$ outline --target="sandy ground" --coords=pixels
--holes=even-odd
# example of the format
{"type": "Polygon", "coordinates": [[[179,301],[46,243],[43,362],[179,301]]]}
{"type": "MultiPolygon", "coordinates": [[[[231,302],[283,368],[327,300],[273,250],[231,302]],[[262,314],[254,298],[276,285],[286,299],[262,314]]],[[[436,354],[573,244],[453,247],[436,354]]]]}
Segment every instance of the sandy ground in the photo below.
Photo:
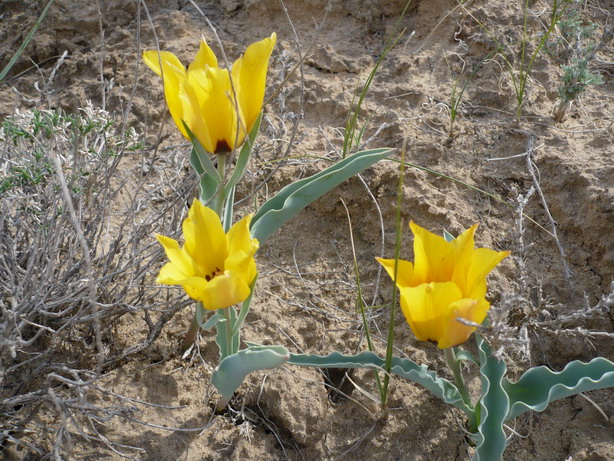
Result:
{"type": "MultiPolygon", "coordinates": [[[[399,147],[406,138],[408,161],[484,190],[489,196],[447,178],[411,167],[406,170],[401,215],[429,229],[458,233],[479,221],[478,245],[514,252],[491,276],[489,297],[495,304],[518,294],[524,301],[515,304],[509,321],[514,328],[529,324],[530,355],[513,359],[511,373],[516,375],[532,365],[547,364],[559,370],[571,359],[614,358],[613,339],[585,331],[614,332],[612,314],[552,323],[595,303],[610,291],[614,275],[614,167],[612,162],[614,50],[608,45],[599,51],[597,68],[606,83],[592,87],[574,104],[561,124],[552,120],[562,71],[545,52],[536,60],[521,121],[516,120],[512,82],[500,59],[485,61],[468,83],[452,136],[448,136],[450,99],[455,80],[462,84],[492,49],[492,40],[477,24],[476,17],[501,39],[514,42],[522,35],[522,1],[476,1],[465,10],[450,0],[415,1],[400,24],[407,30],[384,61],[361,110],[360,123],[368,122],[360,148],[399,147]],[[539,193],[530,196],[521,246],[517,201],[533,187],[532,168],[554,221],[572,275],[568,278],[539,193]],[[531,141],[536,145],[529,165],[526,154],[531,141]]],[[[177,347],[192,318],[188,307],[170,319],[152,345],[107,369],[98,381],[101,388],[131,398],[132,410],[97,427],[118,452],[143,460],[259,459],[387,459],[436,460],[468,459],[472,450],[462,434],[463,417],[417,386],[395,378],[387,414],[364,394],[377,394],[372,375],[358,371],[353,378],[363,391],[332,403],[319,371],[287,367],[248,376],[230,413],[214,416],[211,406],[214,396],[209,380],[218,355],[211,334],[204,332],[194,353],[182,359],[177,347]]],[[[404,1],[333,1],[325,18],[326,1],[286,0],[286,10],[278,0],[220,0],[198,3],[216,29],[231,61],[249,44],[276,31],[279,39],[270,64],[269,88],[278,86],[304,54],[304,63],[268,106],[248,178],[256,185],[268,176],[279,159],[289,157],[256,196],[261,201],[293,180],[314,173],[339,158],[345,121],[355,93],[361,88],[404,7],[404,1]]],[[[388,278],[379,280],[374,256],[393,254],[398,164],[383,161],[315,202],[273,237],[258,252],[260,278],[242,339],[313,353],[354,352],[367,348],[354,307],[356,288],[345,203],[350,213],[365,298],[378,306],[390,300],[391,288],[388,278]]],[[[77,111],[89,99],[121,117],[129,107],[128,122],[143,134],[147,145],[161,147],[155,161],[163,165],[169,150],[185,164],[189,149],[168,116],[159,80],[138,58],[142,51],[156,46],[146,12],[133,0],[57,0],[36,37],[12,75],[21,74],[0,88],[0,116],[10,115],[15,108],[48,107],[77,111]],[[69,52],[50,85],[39,94],[33,84],[46,78],[64,50],[69,52]]],[[[558,402],[542,413],[517,418],[506,455],[509,460],[614,460],[614,393],[608,390],[589,393],[608,419],[581,396],[558,402]]],[[[211,30],[192,3],[181,0],[153,0],[146,3],[161,49],[172,51],[189,63],[203,34],[216,48],[211,30]]],[[[6,1],[0,4],[2,56],[14,52],[43,2],[6,1]]],[[[142,341],[147,332],[142,311],[147,305],[104,326],[109,355],[142,341]]],[[[395,328],[397,353],[446,372],[443,359],[434,345],[417,342],[402,319],[395,328]]],[[[74,431],[66,457],[77,459],[120,459],[119,453],[74,431]]],[[[50,451],[52,430],[58,419],[51,406],[38,414],[29,429],[28,441],[50,451]]],[[[613,2],[588,0],[582,14],[601,30],[611,18],[613,2]]],[[[376,308],[372,320],[378,351],[384,351],[387,311],[376,308]]],[[[6,459],[39,459],[32,451],[8,445],[6,459]]],[[[530,18],[529,31],[534,37],[543,32],[544,16],[530,18]]],[[[402,257],[411,258],[409,231],[405,233],[402,257]]],[[[532,2],[531,11],[540,13],[548,2],[532,2]]],[[[112,404],[93,392],[92,404],[112,404]]],[[[251,192],[251,183],[239,190],[239,200],[251,192]]],[[[242,214],[251,209],[247,201],[239,209],[242,214]]],[[[474,375],[471,386],[477,392],[479,383],[474,375]]],[[[151,148],[141,154],[151,159],[151,148]]]]}

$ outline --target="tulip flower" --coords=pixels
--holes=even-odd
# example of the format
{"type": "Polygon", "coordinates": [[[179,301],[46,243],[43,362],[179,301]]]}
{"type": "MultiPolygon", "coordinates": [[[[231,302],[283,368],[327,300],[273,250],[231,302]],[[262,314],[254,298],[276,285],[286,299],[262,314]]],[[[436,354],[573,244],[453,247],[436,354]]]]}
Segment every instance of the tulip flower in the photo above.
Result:
{"type": "Polygon", "coordinates": [[[157,278],[157,283],[172,285],[181,285],[191,298],[201,302],[205,308],[211,310],[227,308],[248,298],[251,291],[250,287],[257,274],[254,256],[259,247],[259,242],[250,236],[249,227],[252,217],[248,215],[233,225],[226,235],[217,213],[195,199],[183,224],[184,245],[181,249],[175,239],[160,235],[155,235],[162,245],[170,262],[163,266],[157,278]]]}
{"type": "MultiPolygon", "coordinates": [[[[486,289],[486,277],[491,270],[511,252],[505,251],[500,252],[484,248],[474,249],[474,235],[477,223],[450,242],[410,222],[410,227],[414,235],[414,263],[402,260],[398,261],[396,284],[400,291],[401,309],[416,338],[422,341],[436,341],[440,350],[464,343],[476,328],[458,320],[462,319],[475,324],[481,324],[487,315],[490,305],[485,299],[486,289]]],[[[393,280],[395,271],[395,260],[377,258],[393,280]]]]}
{"type": "Polygon", "coordinates": [[[235,61],[230,72],[226,69],[218,67],[217,58],[203,38],[201,42],[199,51],[187,70],[173,53],[165,51],[144,51],[143,58],[146,64],[163,79],[165,96],[171,115],[180,131],[186,138],[191,139],[184,125],[186,125],[207,152],[218,154],[231,152],[243,143],[262,108],[269,59],[276,41],[276,34],[249,45],[242,57],[235,61]]]}

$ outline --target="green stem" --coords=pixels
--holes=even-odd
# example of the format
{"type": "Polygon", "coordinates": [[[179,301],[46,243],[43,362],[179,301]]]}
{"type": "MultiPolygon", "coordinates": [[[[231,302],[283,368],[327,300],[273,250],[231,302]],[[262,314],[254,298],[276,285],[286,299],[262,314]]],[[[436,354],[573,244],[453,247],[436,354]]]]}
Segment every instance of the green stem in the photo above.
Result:
{"type": "Polygon", "coordinates": [[[445,358],[448,365],[453,372],[454,380],[459,391],[464,401],[468,406],[472,407],[472,404],[462,373],[460,362],[456,357],[455,348],[445,348],[444,351],[445,358]]]}
{"type": "MultiPolygon", "coordinates": [[[[233,350],[233,332],[232,317],[230,311],[231,307],[223,309],[225,318],[226,320],[225,324],[226,336],[225,341],[226,339],[226,350],[227,356],[234,354],[236,351],[233,350]]],[[[225,357],[221,357],[221,360],[225,358],[225,357]]]]}
{"type": "Polygon", "coordinates": [[[217,154],[217,169],[219,174],[222,179],[221,183],[218,186],[218,190],[216,191],[216,195],[213,202],[214,209],[218,215],[222,219],[224,215],[224,203],[226,198],[225,191],[225,175],[226,165],[228,154],[217,154]]]}

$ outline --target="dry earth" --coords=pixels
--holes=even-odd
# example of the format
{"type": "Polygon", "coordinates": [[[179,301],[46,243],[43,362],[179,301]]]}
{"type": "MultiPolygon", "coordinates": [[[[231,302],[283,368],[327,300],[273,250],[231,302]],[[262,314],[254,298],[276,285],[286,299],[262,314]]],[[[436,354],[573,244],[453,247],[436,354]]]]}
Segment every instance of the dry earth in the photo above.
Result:
{"type": "MultiPolygon", "coordinates": [[[[510,370],[514,376],[532,365],[547,364],[559,370],[571,359],[614,358],[613,338],[586,331],[613,332],[612,313],[564,320],[609,293],[614,278],[613,51],[611,44],[599,50],[594,65],[606,82],[585,92],[560,124],[551,119],[562,71],[545,52],[536,60],[521,121],[516,122],[514,93],[501,59],[486,61],[468,83],[453,135],[448,137],[450,95],[456,78],[462,83],[493,48],[492,40],[477,24],[476,17],[503,41],[516,42],[522,34],[522,1],[476,0],[464,10],[451,0],[414,1],[401,25],[407,30],[384,61],[361,109],[360,123],[368,122],[361,147],[400,147],[406,137],[408,161],[489,192],[490,196],[444,177],[411,167],[406,172],[401,215],[433,230],[446,229],[454,235],[479,221],[478,245],[515,252],[491,275],[489,297],[495,304],[519,294],[510,322],[515,328],[529,324],[530,356],[515,355],[510,370]],[[536,141],[532,162],[572,273],[568,279],[539,194],[531,196],[524,211],[534,222],[526,220],[521,246],[516,201],[534,185],[526,155],[530,140],[536,141]]],[[[132,410],[96,426],[117,451],[87,438],[87,423],[81,433],[69,424],[72,436],[62,449],[66,459],[120,459],[118,452],[142,460],[259,459],[394,459],[435,460],[468,459],[471,449],[462,435],[463,418],[417,386],[395,379],[388,414],[357,389],[349,399],[330,402],[322,377],[316,370],[288,367],[249,376],[229,414],[213,415],[211,405],[214,395],[208,380],[218,358],[212,336],[205,331],[194,354],[182,359],[177,347],[192,318],[188,307],[167,322],[153,344],[106,369],[97,385],[131,399],[132,410]]],[[[314,173],[339,158],[346,116],[404,8],[403,0],[333,1],[325,18],[326,1],[286,0],[287,13],[279,0],[196,1],[217,31],[229,59],[234,60],[248,44],[276,31],[279,39],[270,64],[269,90],[277,87],[304,54],[304,65],[290,77],[268,106],[249,177],[256,186],[273,171],[274,161],[290,156],[257,194],[258,201],[296,179],[314,173]]],[[[210,27],[192,3],[182,0],[147,0],[148,14],[136,0],[56,0],[36,37],[0,91],[0,116],[9,116],[16,108],[49,107],[76,111],[91,99],[137,128],[149,148],[124,160],[126,171],[143,160],[153,161],[159,183],[165,181],[164,169],[171,158],[183,165],[183,177],[189,178],[188,148],[169,118],[158,78],[138,60],[142,50],[156,48],[152,25],[161,49],[173,51],[186,63],[193,57],[201,34],[217,49],[210,27]],[[44,85],[63,51],[69,52],[50,85],[44,85]]],[[[365,298],[379,305],[390,300],[391,286],[384,276],[379,282],[375,256],[393,253],[398,164],[383,161],[357,178],[351,179],[306,209],[260,248],[257,261],[261,275],[242,339],[321,354],[337,350],[350,353],[367,348],[354,307],[356,293],[350,238],[343,200],[350,211],[365,298]]],[[[614,393],[606,389],[589,394],[609,420],[581,396],[557,402],[542,413],[516,419],[506,460],[614,460],[614,393]]],[[[41,1],[4,1],[1,5],[0,46],[3,64],[16,50],[45,2],[41,1]]],[[[50,405],[38,413],[22,437],[40,450],[5,444],[5,459],[36,459],[51,451],[59,416],[50,405]]],[[[147,333],[144,305],[104,326],[104,339],[109,355],[142,342],[147,333]]],[[[433,344],[418,343],[403,320],[396,327],[396,352],[445,372],[444,362],[433,344]]],[[[611,22],[612,0],[584,1],[583,17],[597,24],[599,32],[611,22]]],[[[536,38],[543,30],[548,1],[531,2],[530,34],[536,38]]],[[[376,308],[372,321],[380,352],[387,327],[387,312],[376,308]]],[[[358,371],[353,378],[366,393],[376,394],[372,375],[358,371]]],[[[114,401],[92,392],[91,404],[112,405],[114,401]]],[[[410,237],[405,232],[402,257],[411,258],[410,237]]],[[[251,184],[239,191],[239,200],[251,193],[251,184]]],[[[180,184],[169,184],[167,194],[177,193],[180,184]]]]}

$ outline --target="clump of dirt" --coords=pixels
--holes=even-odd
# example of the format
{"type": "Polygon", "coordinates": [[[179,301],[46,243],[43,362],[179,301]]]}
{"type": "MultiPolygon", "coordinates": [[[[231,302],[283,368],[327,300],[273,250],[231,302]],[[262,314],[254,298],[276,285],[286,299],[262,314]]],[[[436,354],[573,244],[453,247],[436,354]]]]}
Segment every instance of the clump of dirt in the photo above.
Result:
{"type": "MultiPolygon", "coordinates": [[[[360,111],[360,124],[366,124],[358,148],[408,146],[401,214],[405,223],[411,219],[429,229],[457,234],[479,221],[478,245],[514,252],[491,276],[489,296],[495,307],[514,297],[513,326],[528,326],[529,356],[512,355],[511,375],[543,363],[560,370],[570,359],[614,358],[612,304],[591,310],[611,290],[614,277],[614,168],[611,163],[613,71],[614,52],[605,45],[597,51],[593,69],[605,80],[584,93],[560,124],[552,119],[562,69],[546,52],[540,53],[528,83],[521,119],[517,120],[513,82],[492,37],[510,45],[506,58],[514,65],[519,62],[518,43],[522,37],[524,2],[458,2],[440,0],[414,2],[400,24],[405,31],[381,66],[360,111]],[[450,134],[450,98],[467,82],[454,128],[450,134]]],[[[90,100],[138,131],[147,147],[120,165],[136,177],[151,171],[148,181],[159,183],[158,202],[181,193],[187,204],[196,194],[187,164],[189,148],[168,115],[159,78],[140,61],[141,52],[159,46],[190,63],[202,34],[217,52],[220,48],[203,14],[215,28],[230,62],[250,43],[277,31],[278,43],[269,68],[269,94],[284,82],[267,107],[247,183],[237,191],[243,214],[290,182],[316,172],[341,158],[345,120],[404,8],[404,1],[338,2],[285,0],[222,0],[197,6],[188,0],[140,2],[127,0],[101,2],[56,0],[35,39],[0,90],[0,117],[39,106],[77,112],[90,100]],[[167,167],[181,172],[184,181],[165,174],[167,167]],[[289,75],[303,56],[302,67],[289,75]]],[[[463,417],[420,388],[395,378],[387,414],[369,397],[377,394],[373,374],[358,370],[351,379],[356,385],[351,397],[332,402],[320,372],[290,367],[250,375],[227,413],[215,414],[210,376],[219,359],[212,335],[205,331],[192,354],[182,358],[178,345],[192,318],[191,307],[167,318],[153,340],[144,342],[165,309],[136,305],[111,320],[105,340],[107,367],[83,400],[110,410],[96,417],[77,415],[68,423],[69,438],[55,432],[62,425],[52,404],[35,414],[19,437],[23,446],[2,438],[8,460],[61,451],[74,458],[199,459],[467,459],[472,449],[463,435],[463,417]]],[[[364,297],[375,306],[390,302],[391,284],[380,273],[374,257],[393,255],[399,164],[386,161],[351,179],[314,203],[263,245],[257,256],[260,276],[242,339],[265,344],[281,344],[294,351],[323,354],[336,350],[350,354],[366,348],[361,322],[355,310],[356,288],[349,226],[343,202],[349,211],[364,297]]],[[[614,459],[613,423],[614,405],[610,389],[556,402],[543,412],[517,418],[506,459],[614,459]]],[[[0,49],[5,57],[13,55],[45,2],[3,2],[0,49]]],[[[446,373],[437,347],[416,341],[400,314],[395,333],[397,353],[446,373]]],[[[587,1],[580,14],[601,32],[609,23],[608,2],[587,1]]],[[[527,31],[535,43],[543,33],[548,1],[531,5],[527,31]]],[[[384,352],[388,310],[375,308],[370,313],[377,351],[384,352]]],[[[410,232],[404,232],[402,258],[412,259],[410,232]]],[[[472,390],[480,385],[473,375],[472,390]]]]}

